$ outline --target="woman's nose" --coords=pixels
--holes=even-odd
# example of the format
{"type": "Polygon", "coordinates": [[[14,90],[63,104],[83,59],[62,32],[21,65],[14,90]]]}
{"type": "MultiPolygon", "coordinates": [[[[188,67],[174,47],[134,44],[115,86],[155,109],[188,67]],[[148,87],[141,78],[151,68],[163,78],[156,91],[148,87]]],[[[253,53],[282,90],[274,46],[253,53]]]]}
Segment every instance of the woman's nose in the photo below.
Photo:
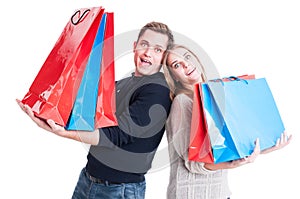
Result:
{"type": "Polygon", "coordinates": [[[182,61],[181,65],[182,65],[183,68],[187,68],[188,67],[188,63],[186,61],[182,61]]]}

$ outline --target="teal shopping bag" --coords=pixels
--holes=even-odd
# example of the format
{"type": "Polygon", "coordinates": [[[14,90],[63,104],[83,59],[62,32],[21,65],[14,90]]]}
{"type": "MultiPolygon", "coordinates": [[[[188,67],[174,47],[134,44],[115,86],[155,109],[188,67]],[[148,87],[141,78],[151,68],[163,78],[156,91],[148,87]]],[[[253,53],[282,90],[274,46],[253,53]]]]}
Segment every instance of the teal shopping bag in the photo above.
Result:
{"type": "Polygon", "coordinates": [[[88,62],[84,72],[76,98],[74,105],[67,124],[65,128],[69,130],[82,130],[93,131],[95,128],[95,118],[97,102],[98,90],[98,85],[101,72],[102,51],[105,32],[106,18],[106,13],[103,13],[101,21],[93,45],[92,50],[90,54],[88,62]]]}
{"type": "Polygon", "coordinates": [[[215,163],[224,162],[242,158],[249,156],[253,152],[255,145],[255,140],[259,137],[261,150],[269,148],[275,145],[277,140],[285,130],[280,114],[271,91],[265,78],[253,79],[248,80],[237,78],[229,78],[230,81],[211,81],[201,84],[203,97],[204,98],[203,102],[206,118],[212,118],[213,122],[208,129],[208,133],[210,138],[213,155],[215,163]]]}

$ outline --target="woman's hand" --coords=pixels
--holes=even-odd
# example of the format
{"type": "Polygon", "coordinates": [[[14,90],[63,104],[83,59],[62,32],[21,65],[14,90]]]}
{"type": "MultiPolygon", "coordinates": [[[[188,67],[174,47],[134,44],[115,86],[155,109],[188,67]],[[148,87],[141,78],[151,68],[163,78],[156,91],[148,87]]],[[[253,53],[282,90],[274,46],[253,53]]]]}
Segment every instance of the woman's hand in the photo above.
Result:
{"type": "Polygon", "coordinates": [[[256,158],[257,158],[259,154],[266,154],[283,148],[288,145],[291,141],[292,139],[292,135],[288,136],[286,132],[283,132],[280,137],[277,141],[275,145],[272,147],[261,151],[260,148],[259,142],[258,138],[256,141],[256,145],[253,152],[250,156],[241,159],[230,161],[231,162],[226,162],[215,164],[209,164],[207,163],[203,166],[206,168],[210,170],[227,169],[235,168],[246,164],[254,162],[256,158]]]}
{"type": "Polygon", "coordinates": [[[249,163],[253,163],[255,160],[259,155],[261,153],[259,139],[256,139],[255,143],[255,147],[251,155],[247,157],[236,160],[231,161],[227,162],[224,162],[216,164],[205,163],[204,167],[209,170],[229,169],[231,169],[236,168],[249,163]]]}
{"type": "Polygon", "coordinates": [[[290,143],[292,139],[292,135],[290,135],[288,136],[286,132],[285,132],[281,134],[280,138],[279,138],[274,146],[270,148],[266,149],[260,152],[263,154],[266,154],[274,151],[285,147],[286,146],[290,143]]]}
{"type": "Polygon", "coordinates": [[[256,144],[254,149],[251,155],[241,159],[237,160],[236,160],[229,162],[229,168],[234,168],[244,165],[244,164],[253,163],[256,159],[261,153],[259,139],[257,138],[255,142],[255,144],[256,144]]]}

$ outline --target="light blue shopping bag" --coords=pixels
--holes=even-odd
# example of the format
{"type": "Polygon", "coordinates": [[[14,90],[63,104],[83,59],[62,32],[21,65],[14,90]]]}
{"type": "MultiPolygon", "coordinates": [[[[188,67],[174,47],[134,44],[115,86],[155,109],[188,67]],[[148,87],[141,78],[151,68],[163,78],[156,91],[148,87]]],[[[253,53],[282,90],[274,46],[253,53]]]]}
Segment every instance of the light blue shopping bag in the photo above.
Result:
{"type": "Polygon", "coordinates": [[[261,150],[269,148],[275,145],[277,140],[284,131],[285,128],[271,91],[265,78],[253,79],[248,80],[236,78],[230,78],[231,81],[211,81],[201,84],[202,88],[203,102],[206,118],[213,118],[213,125],[208,130],[215,163],[224,162],[242,158],[248,156],[252,153],[255,146],[255,140],[259,137],[261,150]]]}
{"type": "Polygon", "coordinates": [[[82,130],[93,131],[95,128],[95,118],[97,102],[98,88],[98,84],[100,76],[103,44],[105,32],[106,18],[106,13],[104,13],[102,17],[92,49],[89,58],[87,65],[85,69],[83,77],[81,81],[74,105],[67,124],[65,128],[69,130],[82,130]]]}

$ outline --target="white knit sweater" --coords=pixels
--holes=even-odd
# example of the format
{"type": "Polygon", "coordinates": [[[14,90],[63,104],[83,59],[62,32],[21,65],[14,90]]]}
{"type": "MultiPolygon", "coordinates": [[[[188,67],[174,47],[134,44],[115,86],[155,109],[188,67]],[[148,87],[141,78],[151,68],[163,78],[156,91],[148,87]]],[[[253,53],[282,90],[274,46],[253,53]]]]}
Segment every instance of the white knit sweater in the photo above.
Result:
{"type": "Polygon", "coordinates": [[[189,135],[192,112],[192,99],[184,94],[180,94],[175,97],[172,105],[170,114],[166,124],[166,130],[169,147],[169,154],[171,166],[170,171],[170,176],[167,194],[167,199],[227,199],[231,194],[228,185],[227,174],[227,170],[210,171],[205,169],[202,165],[205,163],[190,161],[188,159],[189,135]]]}

